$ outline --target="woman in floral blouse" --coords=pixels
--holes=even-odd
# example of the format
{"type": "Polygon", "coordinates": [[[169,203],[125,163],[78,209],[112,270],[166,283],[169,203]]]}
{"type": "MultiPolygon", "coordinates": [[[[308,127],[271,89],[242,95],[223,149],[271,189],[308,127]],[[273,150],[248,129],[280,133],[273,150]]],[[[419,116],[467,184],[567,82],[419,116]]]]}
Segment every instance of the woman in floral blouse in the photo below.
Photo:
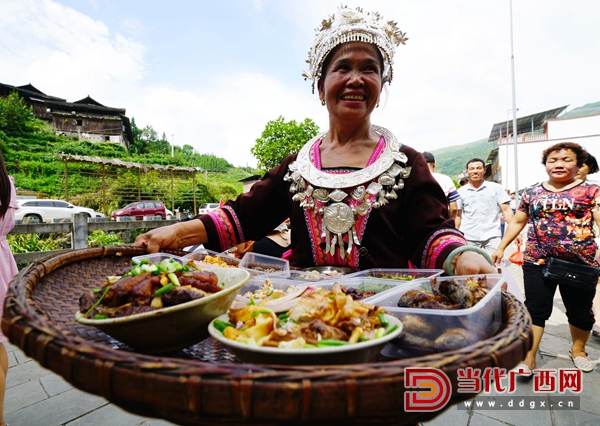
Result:
{"type": "Polygon", "coordinates": [[[536,367],[536,355],[544,330],[545,322],[551,315],[555,291],[558,285],[565,308],[573,341],[570,354],[575,366],[585,372],[592,371],[594,367],[587,356],[585,346],[594,322],[592,307],[595,290],[587,291],[542,278],[543,261],[551,257],[598,267],[595,257],[597,246],[594,238],[593,223],[600,224],[600,188],[597,184],[577,178],[577,172],[589,154],[579,145],[570,141],[553,145],[543,152],[542,161],[546,168],[549,180],[526,189],[523,194],[517,212],[507,228],[504,237],[492,258],[496,262],[501,261],[506,248],[529,222],[523,269],[526,303],[533,322],[533,346],[520,367],[530,374],[536,367]]]}

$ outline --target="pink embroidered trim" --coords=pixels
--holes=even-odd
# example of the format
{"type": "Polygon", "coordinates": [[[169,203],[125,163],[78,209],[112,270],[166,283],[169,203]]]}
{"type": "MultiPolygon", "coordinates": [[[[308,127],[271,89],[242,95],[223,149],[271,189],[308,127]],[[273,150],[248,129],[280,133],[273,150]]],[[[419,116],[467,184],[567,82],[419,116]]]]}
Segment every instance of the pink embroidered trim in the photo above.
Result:
{"type": "MultiPolygon", "coordinates": [[[[311,148],[311,153],[310,158],[315,167],[319,170],[322,170],[322,166],[320,154],[320,146],[322,142],[322,139],[317,140],[311,148]]],[[[386,143],[385,138],[381,136],[372,154],[368,161],[366,167],[372,164],[382,155],[386,143]]]]}
{"type": "MultiPolygon", "coordinates": [[[[232,224],[224,210],[224,206],[208,213],[216,228],[219,237],[219,241],[222,251],[238,244],[242,241],[237,241],[236,235],[232,224]]],[[[233,218],[237,218],[234,214],[233,218]]]]}
{"type": "Polygon", "coordinates": [[[438,258],[443,251],[449,244],[458,243],[465,246],[467,243],[463,236],[458,231],[446,229],[435,231],[426,243],[421,263],[425,269],[434,269],[438,259],[438,258]]]}
{"type": "Polygon", "coordinates": [[[227,205],[224,205],[219,208],[228,210],[234,222],[240,239],[240,243],[246,241],[243,232],[241,224],[237,215],[231,206],[227,205]]]}
{"type": "Polygon", "coordinates": [[[367,164],[367,166],[368,166],[374,163],[381,155],[385,146],[385,142],[386,142],[383,136],[381,136],[379,141],[372,154],[367,164]]]}
{"type": "Polygon", "coordinates": [[[322,139],[320,139],[314,143],[311,149],[311,160],[313,164],[318,170],[322,170],[322,166],[320,154],[320,144],[322,143],[322,139]]]}

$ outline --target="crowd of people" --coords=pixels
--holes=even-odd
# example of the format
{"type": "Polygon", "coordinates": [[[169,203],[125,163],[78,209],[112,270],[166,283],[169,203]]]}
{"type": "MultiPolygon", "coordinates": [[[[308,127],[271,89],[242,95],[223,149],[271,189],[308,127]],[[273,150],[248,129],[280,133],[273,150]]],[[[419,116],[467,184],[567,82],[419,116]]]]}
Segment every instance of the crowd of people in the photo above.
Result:
{"type": "MultiPolygon", "coordinates": [[[[231,249],[247,250],[251,240],[255,251],[288,258],[291,266],[301,268],[330,265],[357,268],[402,268],[443,269],[447,275],[468,275],[494,273],[508,245],[515,240],[520,243],[520,233],[528,225],[523,264],[525,303],[533,322],[533,346],[520,367],[531,373],[536,367],[536,355],[546,322],[552,311],[554,293],[558,287],[565,305],[573,342],[570,353],[575,366],[584,372],[594,369],[584,349],[595,321],[594,312],[600,316],[598,297],[594,303],[595,288],[585,292],[543,277],[543,262],[551,257],[598,267],[596,237],[600,220],[600,186],[586,177],[599,171],[594,157],[576,143],[564,142],[547,148],[541,157],[549,179],[523,191],[518,205],[501,185],[485,180],[486,163],[475,157],[466,164],[467,177],[456,187],[450,178],[435,171],[435,157],[429,152],[422,153],[398,141],[391,131],[371,123],[371,115],[380,104],[382,90],[392,82],[395,50],[408,40],[393,21],[386,21],[378,14],[343,7],[318,28],[308,59],[309,68],[304,75],[317,90],[319,103],[329,114],[329,128],[306,142],[299,152],[288,156],[280,165],[271,170],[248,192],[202,216],[153,230],[137,237],[133,245],[145,247],[151,253],[167,248],[181,248],[200,245],[219,252],[231,249]],[[503,236],[500,219],[501,214],[507,226],[503,236]]],[[[0,152],[0,295],[3,301],[10,279],[18,272],[5,235],[14,227],[14,210],[18,208],[13,180],[8,174],[0,152]]],[[[0,343],[0,425],[7,367],[6,349],[0,343]]],[[[0,342],[7,340],[0,332],[0,342]]]]}

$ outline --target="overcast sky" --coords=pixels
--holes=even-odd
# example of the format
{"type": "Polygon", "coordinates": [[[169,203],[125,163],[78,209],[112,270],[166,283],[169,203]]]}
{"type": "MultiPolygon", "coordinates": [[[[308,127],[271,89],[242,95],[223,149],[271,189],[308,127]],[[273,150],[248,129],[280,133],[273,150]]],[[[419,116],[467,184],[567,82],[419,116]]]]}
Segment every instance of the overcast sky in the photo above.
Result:
{"type": "MultiPolygon", "coordinates": [[[[256,165],[250,149],[268,122],[282,115],[286,120],[312,118],[323,131],[329,126],[326,111],[301,75],[316,26],[339,7],[340,0],[212,0],[208,1],[104,0],[0,0],[0,82],[17,86],[30,83],[46,94],[75,101],[89,95],[105,106],[125,108],[140,128],[148,124],[179,146],[190,144],[200,153],[214,153],[237,166],[256,165]]],[[[507,119],[507,110],[512,108],[510,21],[510,0],[433,0],[347,1],[342,3],[380,12],[386,20],[395,20],[410,40],[396,51],[394,78],[380,107],[373,114],[372,121],[393,131],[400,141],[422,151],[466,143],[488,137],[493,124],[507,119]]],[[[513,0],[513,16],[517,117],[567,105],[569,109],[600,100],[600,0],[513,0]]]]}

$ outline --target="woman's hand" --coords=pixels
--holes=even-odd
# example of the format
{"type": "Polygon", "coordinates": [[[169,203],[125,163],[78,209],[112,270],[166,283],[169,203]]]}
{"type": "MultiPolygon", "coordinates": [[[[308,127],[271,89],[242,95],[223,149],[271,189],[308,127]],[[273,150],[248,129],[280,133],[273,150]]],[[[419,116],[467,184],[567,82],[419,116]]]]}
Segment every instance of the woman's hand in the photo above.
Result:
{"type": "Polygon", "coordinates": [[[159,251],[163,248],[179,248],[177,243],[178,239],[176,230],[174,229],[174,225],[154,229],[146,233],[137,236],[133,245],[136,246],[146,247],[148,253],[154,253],[159,251]]]}
{"type": "Polygon", "coordinates": [[[502,262],[504,255],[504,249],[499,248],[493,253],[492,258],[493,264],[496,265],[502,262]]]}
{"type": "Polygon", "coordinates": [[[195,219],[184,222],[181,222],[171,225],[154,229],[144,234],[139,235],[134,242],[133,246],[146,246],[148,253],[154,253],[159,251],[164,248],[176,249],[198,244],[203,244],[208,242],[206,230],[201,220],[195,219]]]}
{"type": "Polygon", "coordinates": [[[480,254],[474,251],[465,251],[455,257],[453,260],[452,270],[454,271],[454,275],[465,275],[488,274],[493,274],[497,273],[497,269],[493,266],[480,254]]]}

